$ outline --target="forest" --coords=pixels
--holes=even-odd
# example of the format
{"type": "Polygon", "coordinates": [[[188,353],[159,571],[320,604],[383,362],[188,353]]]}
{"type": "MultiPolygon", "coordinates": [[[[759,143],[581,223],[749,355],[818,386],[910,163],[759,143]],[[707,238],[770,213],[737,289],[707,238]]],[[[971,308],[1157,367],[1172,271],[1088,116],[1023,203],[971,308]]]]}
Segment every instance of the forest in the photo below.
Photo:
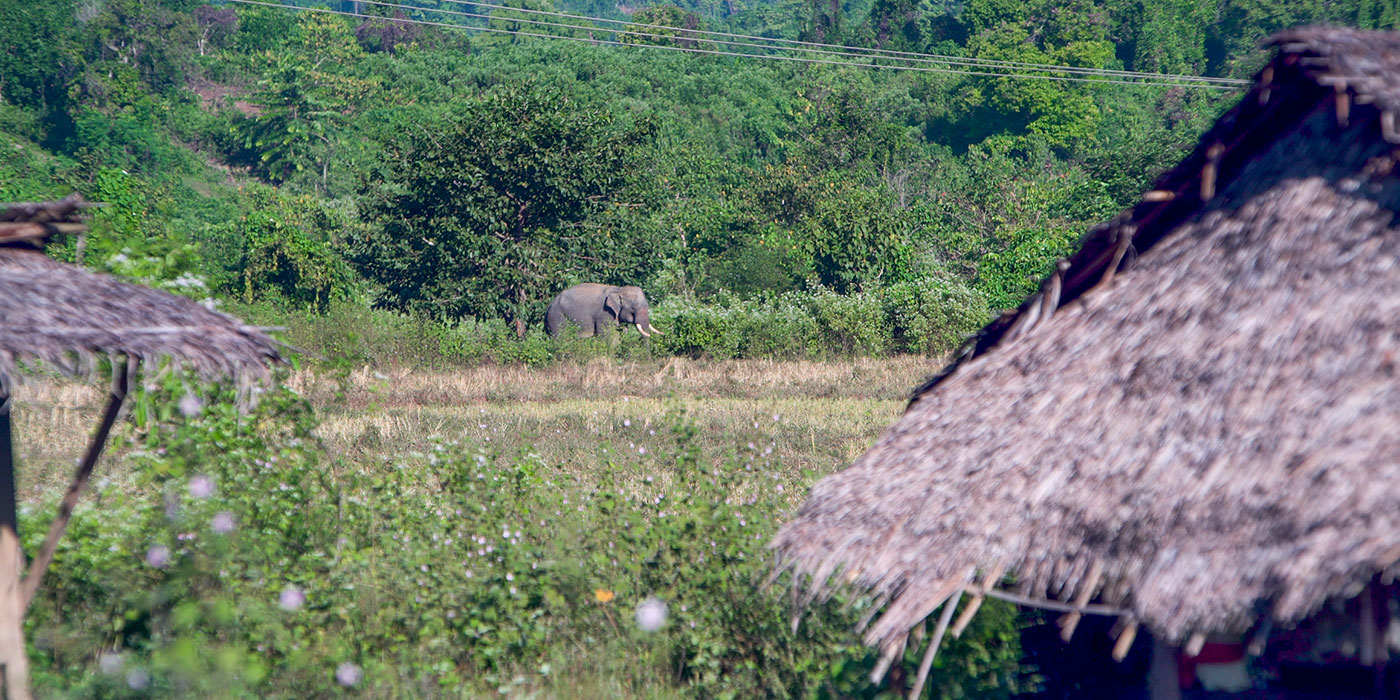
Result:
{"type": "MultiPolygon", "coordinates": [[[[301,354],[250,415],[231,406],[228,387],[202,387],[201,411],[183,411],[189,380],[167,376],[142,388],[103,479],[77,516],[28,624],[36,688],[45,697],[307,697],[353,689],[369,697],[901,697],[917,656],[872,686],[873,653],[850,631],[877,601],[832,599],[794,625],[789,602],[765,585],[765,542],[816,478],[848,463],[897,415],[907,391],[997,311],[1015,307],[1089,228],[1129,206],[1239,97],[1240,91],[1161,81],[1032,79],[967,70],[927,71],[733,56],[715,32],[1017,65],[1249,80],[1268,56],[1259,43],[1274,31],[1317,22],[1386,30],[1400,27],[1400,0],[691,0],[647,6],[597,0],[204,2],[200,0],[0,0],[0,203],[55,199],[76,191],[96,203],[88,233],[50,244],[49,256],[188,297],[279,332],[301,354]],[[605,340],[547,336],[544,309],[554,295],[580,281],[643,287],[662,335],[605,340]],[[665,601],[666,629],[650,635],[630,618],[650,601],[665,601]],[[616,20],[589,30],[539,24],[580,22],[546,12],[616,20]]],[[[933,698],[1034,696],[1048,670],[1022,657],[1017,630],[1035,621],[993,604],[938,660],[933,698]]],[[[63,472],[98,394],[67,393],[38,370],[37,390],[17,396],[23,517],[52,512],[63,472]]]]}
{"type": "MultiPolygon", "coordinates": [[[[1122,209],[1231,102],[1234,91],[871,69],[648,50],[667,38],[625,39],[622,46],[473,32],[480,27],[571,32],[512,23],[504,9],[487,21],[371,3],[344,3],[349,10],[437,24],[417,24],[247,4],[116,0],[108,2],[7,3],[0,11],[0,140],[0,201],[22,201],[76,192],[111,205],[98,214],[81,263],[294,327],[295,340],[317,351],[363,356],[404,333],[446,361],[546,362],[563,351],[541,335],[544,306],[557,291],[579,281],[641,285],[657,308],[656,327],[675,330],[636,352],[716,357],[791,357],[945,351],[996,310],[1014,305],[1089,226],[1122,209]],[[360,342],[333,348],[328,338],[352,336],[360,342]]],[[[1103,69],[1248,78],[1263,58],[1258,42],[1276,29],[1317,21],[1390,28],[1400,14],[1394,2],[971,2],[942,5],[896,0],[841,6],[823,2],[749,5],[727,3],[633,8],[564,3],[530,8],[620,17],[630,11],[633,22],[974,58],[1103,69]]]]}

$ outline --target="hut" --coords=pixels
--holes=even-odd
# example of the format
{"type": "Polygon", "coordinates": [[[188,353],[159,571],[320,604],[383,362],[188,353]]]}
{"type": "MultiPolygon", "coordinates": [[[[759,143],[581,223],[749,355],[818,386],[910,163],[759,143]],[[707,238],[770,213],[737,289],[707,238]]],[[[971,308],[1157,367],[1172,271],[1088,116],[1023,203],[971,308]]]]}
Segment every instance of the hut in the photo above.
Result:
{"type": "MultiPolygon", "coordinates": [[[[1066,641],[1084,615],[1111,615],[1119,632],[1113,656],[1126,654],[1139,627],[1192,656],[1211,633],[1263,637],[1297,623],[1328,601],[1353,596],[1400,570],[1400,264],[1400,129],[1400,34],[1308,27],[1275,36],[1268,43],[1277,51],[1244,97],[1207,132],[1196,149],[1126,212],[1087,233],[1077,253],[1059,262],[1037,293],[981,330],[950,366],[919,389],[900,420],[850,468],[822,480],[770,545],[805,601],[847,584],[868,592],[884,606],[863,635],[884,654],[877,676],[903,651],[912,629],[942,607],[916,686],[921,686],[944,633],[959,634],[986,596],[1058,612],[1066,641]]],[[[1380,645],[1382,609],[1360,622],[1362,644],[1380,645]]]]}
{"type": "Polygon", "coordinates": [[[22,629],[23,617],[53,557],[56,546],[95,467],[129,389],[142,366],[182,367],[209,379],[232,378],[245,388],[268,376],[268,365],[281,361],[276,342],[260,330],[184,298],[150,288],[126,283],[54,260],[41,252],[51,235],[82,232],[81,212],[88,206],[76,195],[58,202],[0,205],[0,665],[9,699],[29,698],[27,662],[22,629]],[[75,377],[92,378],[104,361],[112,367],[111,395],[93,438],[80,462],[43,543],[26,568],[18,540],[11,430],[12,391],[21,374],[16,367],[37,361],[75,377]]]}

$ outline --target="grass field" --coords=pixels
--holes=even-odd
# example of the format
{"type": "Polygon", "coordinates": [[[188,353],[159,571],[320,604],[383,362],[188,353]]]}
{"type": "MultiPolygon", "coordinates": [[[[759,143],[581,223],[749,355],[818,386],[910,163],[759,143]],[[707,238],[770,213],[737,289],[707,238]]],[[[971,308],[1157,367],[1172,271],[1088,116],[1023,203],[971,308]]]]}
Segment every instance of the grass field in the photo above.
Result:
{"type": "MultiPolygon", "coordinates": [[[[936,362],[920,356],[821,362],[783,362],[759,360],[697,361],[678,359],[648,364],[604,360],[539,368],[500,366],[428,371],[402,367],[364,368],[338,375],[306,370],[293,374],[288,385],[313,402],[321,421],[319,433],[331,453],[353,464],[378,461],[426,451],[436,437],[482,443],[502,454],[531,448],[547,462],[562,464],[581,477],[601,468],[646,471],[648,443],[667,437],[656,429],[681,410],[699,427],[705,455],[750,451],[774,455],[787,471],[794,500],[799,499],[812,476],[834,472],[866,449],[897,417],[910,390],[936,368],[936,362]]],[[[30,380],[16,391],[15,427],[22,500],[32,502],[61,488],[95,425],[104,395],[97,386],[30,380]]],[[[119,447],[98,469],[99,475],[121,476],[119,447]]]]}

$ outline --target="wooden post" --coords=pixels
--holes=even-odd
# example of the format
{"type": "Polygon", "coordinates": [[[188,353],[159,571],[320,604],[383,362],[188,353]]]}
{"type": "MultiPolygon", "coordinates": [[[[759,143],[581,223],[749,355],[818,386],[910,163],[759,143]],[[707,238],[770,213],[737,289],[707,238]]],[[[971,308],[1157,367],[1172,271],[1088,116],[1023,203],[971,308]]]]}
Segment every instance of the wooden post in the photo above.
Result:
{"type": "Polygon", "coordinates": [[[1376,618],[1372,593],[1372,584],[1368,583],[1358,597],[1359,657],[1359,662],[1362,666],[1371,667],[1375,665],[1377,657],[1377,639],[1376,618]]]}
{"type": "Polygon", "coordinates": [[[17,532],[17,516],[10,411],[11,402],[7,393],[0,393],[0,665],[3,669],[6,694],[9,700],[26,700],[30,698],[26,647],[23,636],[23,609],[20,582],[22,559],[17,532]]]}
{"type": "Polygon", "coordinates": [[[8,527],[17,534],[16,490],[15,485],[10,410],[12,403],[7,393],[0,389],[0,527],[8,527]]]}
{"type": "Polygon", "coordinates": [[[1149,674],[1149,695],[1152,700],[1181,700],[1181,694],[1177,660],[1175,647],[1154,636],[1149,674]]]}
{"type": "Polygon", "coordinates": [[[1371,580],[1362,594],[1361,620],[1363,639],[1370,638],[1370,658],[1362,660],[1369,663],[1373,672],[1373,697],[1381,698],[1388,697],[1386,682],[1386,669],[1389,659],[1389,646],[1387,640],[1390,622],[1388,587],[1381,584],[1378,577],[1371,580]]]}

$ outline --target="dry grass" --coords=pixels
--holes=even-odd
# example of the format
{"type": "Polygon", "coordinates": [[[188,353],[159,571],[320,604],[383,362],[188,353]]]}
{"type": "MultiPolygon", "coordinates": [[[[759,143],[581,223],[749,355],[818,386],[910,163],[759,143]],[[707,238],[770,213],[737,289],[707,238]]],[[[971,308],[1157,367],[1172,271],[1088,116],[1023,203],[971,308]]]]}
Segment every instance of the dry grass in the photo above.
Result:
{"type": "MultiPolygon", "coordinates": [[[[395,368],[378,372],[365,368],[339,377],[305,369],[287,382],[314,403],[322,421],[319,433],[333,455],[352,464],[369,465],[428,451],[435,439],[461,440],[505,456],[529,450],[583,480],[604,470],[625,482],[661,473],[656,457],[675,445],[671,425],[681,413],[698,429],[697,440],[705,459],[720,460],[734,454],[761,462],[778,459],[785,491],[799,500],[814,477],[830,473],[863,452],[901,412],[905,395],[937,365],[922,357],[823,362],[726,361],[704,362],[679,359],[648,364],[601,360],[536,369],[524,367],[482,367],[448,371],[395,368]]],[[[32,378],[16,389],[15,427],[21,498],[31,503],[62,490],[96,423],[105,394],[99,386],[32,378]]],[[[120,449],[99,466],[99,475],[122,476],[120,449]]],[[[126,433],[119,426],[114,444],[126,433]]]]}
{"type": "Polygon", "coordinates": [[[19,467],[17,488],[20,501],[33,502],[46,492],[53,492],[65,487],[77,460],[81,457],[99,421],[103,393],[96,386],[61,380],[31,378],[15,387],[12,410],[15,456],[19,467]]]}
{"type": "Polygon", "coordinates": [[[931,363],[921,357],[837,362],[695,361],[677,360],[649,365],[602,360],[538,369],[519,367],[483,367],[457,371],[426,371],[402,368],[379,373],[365,369],[337,378],[306,372],[292,378],[291,385],[317,403],[322,419],[320,434],[332,452],[354,462],[365,463],[427,452],[435,439],[463,440],[500,454],[513,455],[527,450],[585,481],[604,471],[623,483],[663,477],[665,469],[655,455],[670,453],[676,444],[672,427],[681,415],[698,430],[697,442],[705,458],[717,461],[733,455],[762,464],[775,460],[782,465],[780,482],[796,503],[814,476],[830,473],[859,455],[898,416],[910,388],[922,380],[931,363]]]}
{"type": "Polygon", "coordinates": [[[377,371],[362,367],[335,383],[322,374],[303,372],[292,378],[290,385],[319,404],[341,403],[350,409],[369,405],[388,406],[462,405],[490,402],[534,402],[586,398],[601,399],[681,396],[695,398],[845,398],[902,400],[941,363],[917,355],[890,358],[861,358],[826,362],[754,360],[698,361],[681,358],[645,363],[618,361],[602,358],[579,364],[562,364],[544,368],[517,366],[487,366],[454,370],[385,369],[377,371]],[[344,390],[344,398],[337,401],[333,394],[344,390]]]}

